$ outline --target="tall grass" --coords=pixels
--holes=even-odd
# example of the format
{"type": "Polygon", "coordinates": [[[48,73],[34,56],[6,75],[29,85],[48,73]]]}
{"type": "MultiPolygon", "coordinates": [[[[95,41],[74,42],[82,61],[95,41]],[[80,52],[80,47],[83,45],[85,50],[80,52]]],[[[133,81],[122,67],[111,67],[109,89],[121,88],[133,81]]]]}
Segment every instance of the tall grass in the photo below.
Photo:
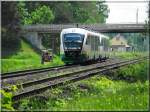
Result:
{"type": "Polygon", "coordinates": [[[110,52],[110,56],[115,57],[117,57],[125,59],[130,59],[144,56],[148,56],[149,55],[148,52],[110,52]]]}
{"type": "Polygon", "coordinates": [[[130,84],[122,81],[113,81],[104,77],[103,76],[100,80],[94,81],[94,80],[89,83],[91,83],[90,85],[92,89],[86,94],[84,94],[80,92],[77,94],[79,94],[78,98],[74,99],[70,101],[66,101],[64,107],[60,108],[57,109],[60,110],[62,109],[67,110],[136,110],[140,109],[143,110],[147,110],[148,108],[148,81],[147,81],[144,83],[139,82],[130,84]]]}
{"type": "Polygon", "coordinates": [[[127,66],[127,67],[120,68],[114,73],[119,76],[120,75],[126,77],[126,76],[130,76],[136,78],[136,80],[139,80],[144,81],[148,79],[148,74],[149,64],[148,60],[145,60],[139,64],[135,64],[127,66]]]}
{"type": "Polygon", "coordinates": [[[46,62],[43,66],[41,63],[41,56],[34,51],[29,44],[25,43],[22,39],[21,43],[21,47],[20,51],[10,57],[3,59],[1,59],[1,65],[2,63],[1,70],[2,68],[2,73],[7,72],[22,70],[26,69],[39,68],[43,67],[54,66],[63,65],[63,63],[59,57],[60,56],[56,56],[55,54],[54,59],[52,62],[46,62]]]}

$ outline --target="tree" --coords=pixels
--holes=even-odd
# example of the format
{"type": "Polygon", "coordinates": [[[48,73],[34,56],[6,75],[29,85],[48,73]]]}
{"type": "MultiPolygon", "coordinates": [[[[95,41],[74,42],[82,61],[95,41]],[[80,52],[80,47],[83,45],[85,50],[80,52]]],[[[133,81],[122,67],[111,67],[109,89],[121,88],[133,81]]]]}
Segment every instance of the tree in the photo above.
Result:
{"type": "MultiPolygon", "coordinates": [[[[36,22],[39,20],[37,20],[40,17],[34,15],[38,13],[34,13],[36,12],[41,12],[45,10],[45,11],[50,9],[55,17],[53,21],[50,22],[55,23],[91,23],[104,23],[106,19],[108,16],[108,9],[107,5],[103,4],[105,3],[104,1],[100,2],[92,1],[64,1],[60,2],[42,1],[32,1],[28,2],[20,2],[19,6],[21,16],[22,15],[24,16],[22,17],[24,21],[28,20],[30,22],[28,23],[32,23],[29,20],[36,19],[36,22]],[[49,9],[44,8],[41,9],[42,6],[49,8],[49,9]],[[39,10],[41,11],[36,11],[39,10]]],[[[45,22],[47,22],[46,20],[45,22]]],[[[44,23],[43,21],[42,23],[44,23]]]]}
{"type": "Polygon", "coordinates": [[[107,5],[103,3],[105,3],[105,1],[99,1],[95,4],[97,4],[98,10],[99,15],[100,13],[101,21],[105,23],[106,22],[106,18],[108,18],[108,16],[109,10],[107,5]]]}
{"type": "Polygon", "coordinates": [[[25,22],[29,19],[27,18],[30,18],[30,15],[27,8],[26,9],[26,5],[24,1],[20,1],[20,3],[19,1],[17,5],[18,9],[20,18],[21,24],[23,24],[23,25],[27,23],[25,22]]]}
{"type": "Polygon", "coordinates": [[[2,11],[1,15],[2,15],[1,19],[2,27],[1,32],[2,30],[2,56],[5,51],[4,50],[5,48],[10,49],[10,48],[14,49],[18,48],[20,44],[19,33],[20,30],[18,29],[20,26],[20,20],[17,8],[17,2],[9,2],[4,1],[0,2],[3,4],[1,4],[2,8],[1,7],[2,11]]]}
{"type": "Polygon", "coordinates": [[[52,11],[48,6],[44,5],[41,6],[40,4],[36,9],[31,12],[29,12],[27,8],[24,6],[26,6],[25,3],[27,2],[20,2],[18,5],[18,7],[22,21],[22,24],[49,24],[54,20],[54,16],[52,11]]]}
{"type": "Polygon", "coordinates": [[[95,23],[104,23],[106,18],[109,16],[104,15],[104,11],[107,15],[108,11],[108,9],[106,5],[102,4],[105,2],[99,2],[101,3],[93,1],[87,1],[89,2],[85,1],[87,2],[71,2],[72,9],[73,13],[74,21],[80,23],[92,23],[90,24],[95,23]],[[101,12],[99,11],[102,7],[103,9],[101,12]],[[103,8],[104,6],[105,8],[103,8]]]}
{"type": "Polygon", "coordinates": [[[49,24],[54,20],[54,16],[50,8],[46,6],[40,6],[42,7],[38,7],[35,11],[31,12],[30,17],[28,21],[26,21],[26,24],[49,24]]]}

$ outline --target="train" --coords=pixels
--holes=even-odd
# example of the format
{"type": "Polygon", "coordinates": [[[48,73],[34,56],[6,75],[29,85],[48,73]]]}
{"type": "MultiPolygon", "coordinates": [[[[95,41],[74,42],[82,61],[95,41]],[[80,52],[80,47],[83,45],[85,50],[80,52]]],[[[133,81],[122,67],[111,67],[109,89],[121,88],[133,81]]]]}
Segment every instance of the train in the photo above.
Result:
{"type": "Polygon", "coordinates": [[[87,62],[98,61],[105,60],[109,58],[109,37],[100,33],[94,32],[96,31],[91,31],[86,29],[80,28],[65,28],[67,29],[63,29],[60,34],[60,55],[63,62],[67,64],[83,63],[87,62]]]}

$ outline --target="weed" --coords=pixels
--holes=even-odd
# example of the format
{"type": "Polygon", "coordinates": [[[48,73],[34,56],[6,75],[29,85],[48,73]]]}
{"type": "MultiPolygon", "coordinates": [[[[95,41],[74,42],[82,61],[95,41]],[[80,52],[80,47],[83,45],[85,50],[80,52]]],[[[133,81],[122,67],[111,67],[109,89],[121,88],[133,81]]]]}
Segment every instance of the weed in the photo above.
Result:
{"type": "Polygon", "coordinates": [[[12,100],[13,94],[11,93],[14,92],[18,89],[14,84],[13,86],[10,87],[12,88],[10,88],[12,92],[11,92],[7,92],[4,90],[0,90],[1,95],[2,93],[2,97],[1,101],[2,105],[0,106],[2,106],[2,110],[9,110],[13,111],[16,109],[13,108],[13,104],[12,100]]]}

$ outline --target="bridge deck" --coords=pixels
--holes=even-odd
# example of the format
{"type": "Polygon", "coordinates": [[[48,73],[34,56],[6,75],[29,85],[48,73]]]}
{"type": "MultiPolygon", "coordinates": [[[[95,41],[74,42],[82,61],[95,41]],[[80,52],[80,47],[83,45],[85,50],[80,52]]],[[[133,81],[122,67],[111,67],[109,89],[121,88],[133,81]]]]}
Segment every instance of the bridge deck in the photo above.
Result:
{"type": "MultiPolygon", "coordinates": [[[[79,24],[78,27],[80,28],[84,28],[86,29],[95,31],[100,32],[145,32],[146,30],[145,25],[143,24],[95,24],[89,25],[79,24]]],[[[41,24],[37,25],[27,25],[22,27],[23,29],[23,30],[31,32],[41,32],[45,33],[43,32],[48,33],[58,33],[63,29],[68,28],[72,28],[77,27],[76,24],[52,24],[46,25],[41,24]]]]}

